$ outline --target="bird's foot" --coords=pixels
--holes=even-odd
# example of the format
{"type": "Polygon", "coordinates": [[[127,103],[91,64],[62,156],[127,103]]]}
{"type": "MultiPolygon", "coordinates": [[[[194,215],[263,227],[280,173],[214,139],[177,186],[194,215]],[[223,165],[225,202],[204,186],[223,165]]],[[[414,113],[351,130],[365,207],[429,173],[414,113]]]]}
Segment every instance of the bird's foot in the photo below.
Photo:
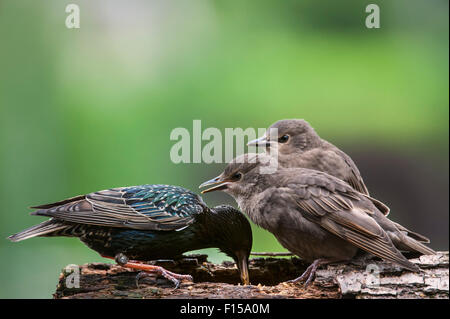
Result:
{"type": "Polygon", "coordinates": [[[141,271],[136,277],[136,285],[139,289],[139,280],[146,277],[151,276],[152,273],[156,273],[173,282],[175,286],[175,289],[179,288],[179,286],[182,280],[186,280],[193,281],[193,279],[191,275],[189,275],[177,274],[169,271],[161,267],[158,267],[158,268],[151,271],[141,271]]]}
{"type": "Polygon", "coordinates": [[[193,281],[193,277],[190,275],[177,274],[170,271],[160,266],[149,265],[132,261],[134,262],[129,262],[122,266],[125,267],[139,270],[143,270],[136,276],[136,284],[139,289],[139,280],[150,275],[150,273],[155,273],[160,275],[171,281],[175,284],[175,288],[178,288],[182,280],[186,280],[193,281]]]}
{"type": "Polygon", "coordinates": [[[304,285],[305,288],[311,283],[314,278],[316,271],[320,265],[324,262],[322,259],[317,259],[309,266],[301,276],[295,279],[287,281],[289,282],[287,283],[292,283],[305,282],[304,285]]]}

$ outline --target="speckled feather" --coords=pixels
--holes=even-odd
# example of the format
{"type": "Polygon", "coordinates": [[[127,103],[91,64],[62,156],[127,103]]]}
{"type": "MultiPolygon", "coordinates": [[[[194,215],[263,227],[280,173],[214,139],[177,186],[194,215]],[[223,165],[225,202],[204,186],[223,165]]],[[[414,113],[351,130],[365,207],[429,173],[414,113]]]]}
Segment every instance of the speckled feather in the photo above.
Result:
{"type": "Polygon", "coordinates": [[[64,221],[100,226],[123,227],[134,229],[157,230],[172,230],[185,227],[193,222],[194,215],[202,212],[207,207],[200,197],[191,191],[180,187],[168,185],[142,185],[129,187],[114,188],[88,194],[84,196],[74,197],[72,201],[65,201],[34,207],[39,209],[31,214],[36,215],[54,217],[64,221]]]}

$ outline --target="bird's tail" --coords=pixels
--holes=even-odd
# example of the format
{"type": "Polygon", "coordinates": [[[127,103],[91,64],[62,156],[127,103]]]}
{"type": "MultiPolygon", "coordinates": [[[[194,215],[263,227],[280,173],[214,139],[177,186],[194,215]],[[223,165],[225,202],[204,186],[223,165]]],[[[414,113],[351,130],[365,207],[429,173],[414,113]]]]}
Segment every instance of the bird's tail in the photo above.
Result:
{"type": "Polygon", "coordinates": [[[14,242],[21,241],[30,238],[38,236],[44,236],[57,231],[64,229],[68,227],[68,225],[51,219],[35,225],[16,234],[9,236],[8,239],[14,242]]]}
{"type": "MultiPolygon", "coordinates": [[[[404,232],[398,232],[394,233],[390,233],[390,237],[393,243],[398,249],[402,251],[413,252],[419,253],[425,255],[433,255],[437,253],[434,250],[428,247],[421,242],[417,240],[412,236],[408,233],[404,232]]],[[[424,236],[420,237],[421,238],[424,236]]]]}

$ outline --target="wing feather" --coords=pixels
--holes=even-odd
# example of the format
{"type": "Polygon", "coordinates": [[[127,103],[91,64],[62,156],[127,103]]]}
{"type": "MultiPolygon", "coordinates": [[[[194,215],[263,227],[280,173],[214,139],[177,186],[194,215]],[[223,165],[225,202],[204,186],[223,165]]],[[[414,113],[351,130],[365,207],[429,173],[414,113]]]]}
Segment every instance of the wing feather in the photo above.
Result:
{"type": "Polygon", "coordinates": [[[322,191],[316,189],[322,186],[313,185],[308,179],[307,186],[301,184],[303,190],[294,194],[295,199],[299,210],[303,215],[307,219],[318,224],[328,231],[364,250],[386,260],[397,263],[410,270],[414,271],[418,271],[418,267],[407,260],[398,250],[392,242],[389,236],[377,222],[372,218],[373,212],[370,208],[375,209],[363,194],[359,194],[352,190],[347,185],[347,189],[336,187],[334,192],[330,187],[322,191]]]}
{"type": "Polygon", "coordinates": [[[145,230],[173,230],[190,225],[194,220],[196,214],[203,212],[207,208],[199,196],[184,188],[167,185],[144,185],[131,187],[117,188],[91,193],[84,196],[73,197],[73,201],[67,200],[38,207],[43,207],[31,214],[54,217],[61,220],[75,223],[114,227],[121,227],[145,230]]]}

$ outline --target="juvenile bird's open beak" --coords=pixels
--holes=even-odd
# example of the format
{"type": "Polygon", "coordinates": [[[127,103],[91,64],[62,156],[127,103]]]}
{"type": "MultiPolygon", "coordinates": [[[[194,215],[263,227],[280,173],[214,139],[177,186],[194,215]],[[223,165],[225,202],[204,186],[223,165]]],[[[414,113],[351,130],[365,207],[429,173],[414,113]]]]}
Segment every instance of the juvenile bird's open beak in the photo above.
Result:
{"type": "Polygon", "coordinates": [[[247,145],[248,146],[265,147],[266,147],[270,146],[270,142],[267,139],[266,135],[263,135],[263,136],[259,138],[248,142],[247,145]]]}
{"type": "Polygon", "coordinates": [[[226,189],[229,182],[223,179],[221,174],[218,176],[201,184],[199,187],[200,188],[212,185],[216,185],[216,186],[209,188],[200,192],[203,194],[209,192],[226,189]]]}
{"type": "Polygon", "coordinates": [[[238,255],[238,258],[237,265],[240,275],[241,282],[245,285],[249,285],[250,283],[249,273],[248,264],[248,257],[243,254],[242,255],[238,255]]]}

